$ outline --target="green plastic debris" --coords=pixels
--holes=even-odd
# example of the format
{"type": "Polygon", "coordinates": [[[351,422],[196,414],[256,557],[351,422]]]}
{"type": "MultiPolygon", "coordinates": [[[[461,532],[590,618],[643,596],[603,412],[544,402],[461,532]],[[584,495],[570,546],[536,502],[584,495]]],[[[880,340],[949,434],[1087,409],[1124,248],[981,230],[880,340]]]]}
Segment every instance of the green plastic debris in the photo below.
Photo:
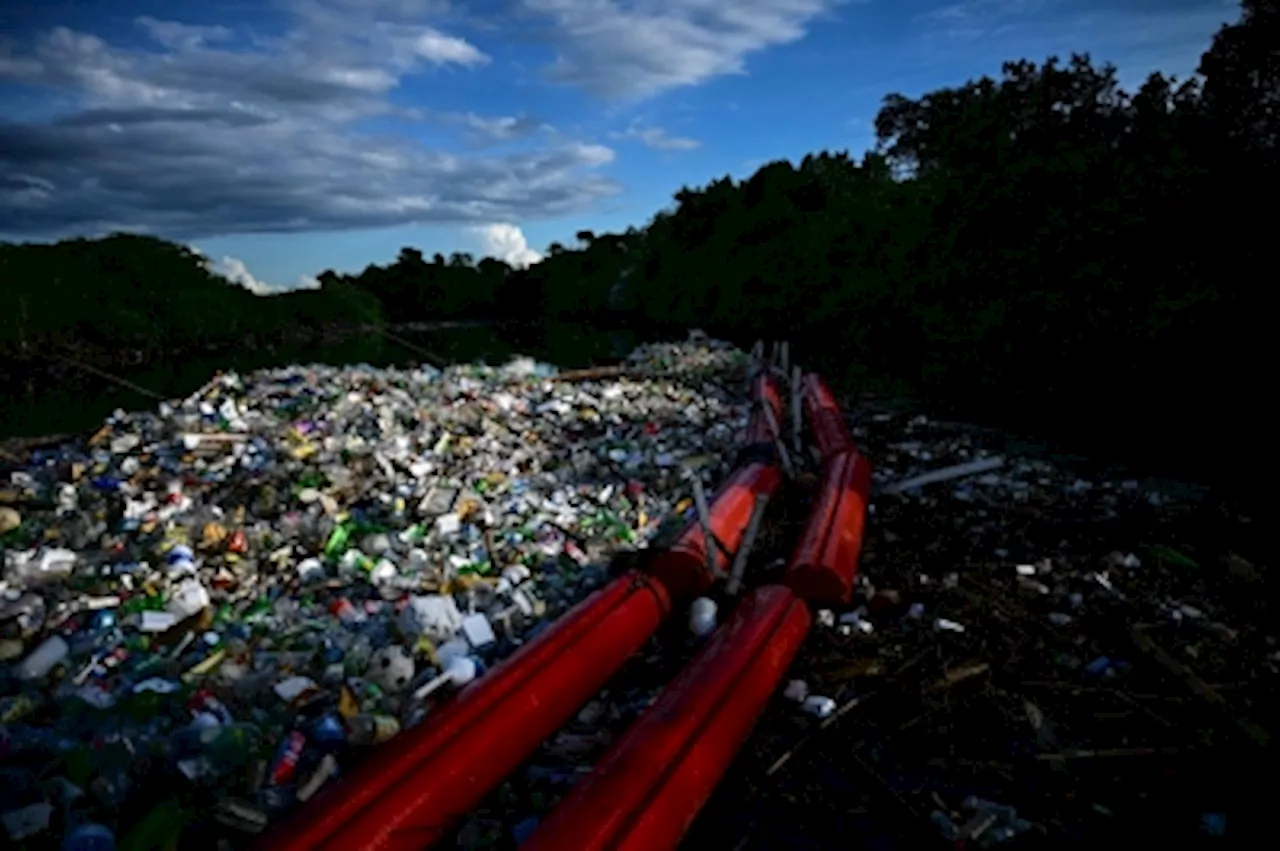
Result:
{"type": "Polygon", "coordinates": [[[1199,565],[1195,560],[1175,549],[1165,545],[1155,545],[1150,550],[1151,555],[1163,562],[1173,566],[1191,569],[1199,569],[1199,565]]]}
{"type": "Polygon", "coordinates": [[[324,551],[325,556],[332,559],[337,559],[347,550],[352,531],[353,524],[343,523],[335,526],[328,541],[325,546],[324,551]]]}
{"type": "Polygon", "coordinates": [[[123,837],[119,845],[119,851],[177,851],[184,826],[191,817],[191,813],[176,799],[171,799],[156,806],[127,834],[123,837]]]}

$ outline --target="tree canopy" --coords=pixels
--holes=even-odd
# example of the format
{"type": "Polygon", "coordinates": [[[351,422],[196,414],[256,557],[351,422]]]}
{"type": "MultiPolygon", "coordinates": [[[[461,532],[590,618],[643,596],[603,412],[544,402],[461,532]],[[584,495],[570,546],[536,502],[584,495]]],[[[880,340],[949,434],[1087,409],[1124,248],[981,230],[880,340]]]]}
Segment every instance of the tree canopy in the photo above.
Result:
{"type": "Polygon", "coordinates": [[[326,280],[320,288],[262,298],[212,272],[206,259],[188,247],[148,236],[117,234],[97,240],[77,239],[51,244],[0,244],[0,280],[4,281],[5,310],[0,311],[0,353],[13,357],[37,356],[66,347],[133,348],[160,355],[287,329],[379,320],[382,307],[372,295],[338,279],[326,280]]]}

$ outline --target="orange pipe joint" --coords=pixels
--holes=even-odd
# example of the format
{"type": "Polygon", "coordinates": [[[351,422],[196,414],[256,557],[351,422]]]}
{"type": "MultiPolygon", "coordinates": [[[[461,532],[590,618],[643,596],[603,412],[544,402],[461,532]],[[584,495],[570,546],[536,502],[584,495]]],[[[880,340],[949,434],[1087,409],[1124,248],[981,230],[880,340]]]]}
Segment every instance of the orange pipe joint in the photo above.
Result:
{"type": "Polygon", "coordinates": [[[772,451],[773,445],[773,433],[762,410],[757,408],[750,413],[745,431],[742,438],[743,448],[755,447],[759,446],[772,451]]]}
{"type": "Polygon", "coordinates": [[[708,571],[708,546],[699,519],[695,517],[687,524],[672,546],[654,556],[647,570],[664,585],[673,598],[683,598],[696,596],[708,590],[718,576],[728,569],[729,561],[740,545],[757,499],[760,495],[772,496],[782,481],[781,472],[771,464],[753,462],[737,469],[715,494],[708,507],[710,527],[714,538],[727,549],[728,553],[716,546],[714,558],[715,576],[708,571]]]}
{"type": "Polygon", "coordinates": [[[823,460],[817,499],[782,580],[800,597],[811,604],[835,605],[848,602],[851,597],[863,535],[871,478],[870,463],[860,453],[851,449],[823,460]]]}
{"type": "Polygon", "coordinates": [[[610,676],[653,634],[671,608],[665,588],[642,574],[632,572],[618,578],[561,617],[555,624],[418,726],[401,734],[356,770],[261,838],[254,847],[263,851],[378,849],[420,849],[438,842],[459,820],[605,685],[610,676]]]}
{"type": "Polygon", "coordinates": [[[522,851],[621,849],[649,850],[675,848],[725,772],[803,642],[812,622],[808,607],[783,586],[765,586],[747,596],[734,613],[645,713],[523,844],[522,851]]]}
{"type": "Polygon", "coordinates": [[[816,445],[823,459],[854,448],[855,444],[833,395],[823,379],[814,372],[803,376],[801,383],[802,403],[805,417],[809,424],[816,445]]]}
{"type": "Polygon", "coordinates": [[[777,382],[769,372],[761,372],[752,379],[750,388],[751,408],[743,443],[747,447],[763,444],[772,447],[774,435],[764,411],[764,406],[768,405],[774,416],[774,422],[780,425],[783,421],[783,405],[777,382]]]}
{"type": "Polygon", "coordinates": [[[750,396],[754,404],[762,402],[769,404],[777,415],[781,416],[782,406],[782,399],[777,380],[771,373],[764,371],[756,374],[751,381],[750,396]]]}

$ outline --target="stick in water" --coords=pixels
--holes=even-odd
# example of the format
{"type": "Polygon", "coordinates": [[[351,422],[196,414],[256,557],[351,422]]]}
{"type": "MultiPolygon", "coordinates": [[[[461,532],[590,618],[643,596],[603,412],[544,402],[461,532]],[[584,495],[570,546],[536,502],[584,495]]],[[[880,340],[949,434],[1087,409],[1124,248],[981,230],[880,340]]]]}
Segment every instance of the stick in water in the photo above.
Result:
{"type": "Polygon", "coordinates": [[[60,356],[55,355],[57,359],[69,365],[81,368],[128,389],[158,401],[166,401],[165,397],[132,382],[87,364],[60,356]]]}
{"type": "Polygon", "coordinates": [[[704,538],[708,573],[713,577],[717,575],[716,564],[716,552],[718,545],[711,526],[708,506],[700,477],[696,472],[691,472],[691,483],[693,488],[695,505],[704,538]]]}
{"type": "Polygon", "coordinates": [[[371,327],[376,332],[423,358],[433,365],[439,368],[443,368],[449,364],[445,359],[435,354],[376,325],[371,327]]]}
{"type": "Polygon", "coordinates": [[[1004,463],[1003,455],[975,460],[931,471],[890,485],[884,488],[885,493],[894,494],[928,485],[952,480],[982,473],[1000,468],[1004,463]]]}
{"type": "Polygon", "coordinates": [[[793,365],[791,376],[791,406],[792,428],[792,442],[794,450],[798,457],[802,452],[802,419],[801,396],[801,368],[797,365],[793,365]]]}
{"type": "Polygon", "coordinates": [[[182,407],[190,407],[195,405],[209,393],[222,381],[222,373],[218,372],[207,382],[198,389],[184,399],[181,404],[182,407]]]}
{"type": "Polygon", "coordinates": [[[769,404],[765,403],[762,408],[777,450],[779,454],[779,460],[784,471],[789,478],[794,478],[795,471],[785,445],[782,440],[780,429],[772,408],[769,404]]]}
{"type": "Polygon", "coordinates": [[[756,497],[751,516],[731,569],[731,574],[726,587],[726,592],[731,596],[737,595],[741,585],[747,562],[761,523],[769,498],[768,493],[759,493],[756,497]]]}

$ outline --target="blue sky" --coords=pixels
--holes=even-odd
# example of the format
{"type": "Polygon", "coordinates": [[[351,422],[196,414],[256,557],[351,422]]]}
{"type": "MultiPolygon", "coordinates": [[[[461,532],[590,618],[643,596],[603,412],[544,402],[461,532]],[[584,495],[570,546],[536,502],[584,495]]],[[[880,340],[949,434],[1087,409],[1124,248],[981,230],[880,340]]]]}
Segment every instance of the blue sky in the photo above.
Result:
{"type": "Polygon", "coordinates": [[[0,238],[33,240],[133,229],[195,244],[228,274],[252,286],[291,286],[328,267],[347,272],[392,259],[405,244],[430,253],[464,251],[528,262],[555,240],[571,245],[578,230],[608,231],[643,225],[683,185],[700,185],[725,174],[744,178],[763,162],[829,148],[859,155],[874,144],[871,124],[884,94],[914,95],[998,71],[1004,60],[1085,52],[1116,65],[1127,87],[1157,70],[1187,78],[1219,26],[1238,17],[1235,0],[432,0],[125,0],[118,2],[31,0],[0,6],[0,211],[0,238]]]}

